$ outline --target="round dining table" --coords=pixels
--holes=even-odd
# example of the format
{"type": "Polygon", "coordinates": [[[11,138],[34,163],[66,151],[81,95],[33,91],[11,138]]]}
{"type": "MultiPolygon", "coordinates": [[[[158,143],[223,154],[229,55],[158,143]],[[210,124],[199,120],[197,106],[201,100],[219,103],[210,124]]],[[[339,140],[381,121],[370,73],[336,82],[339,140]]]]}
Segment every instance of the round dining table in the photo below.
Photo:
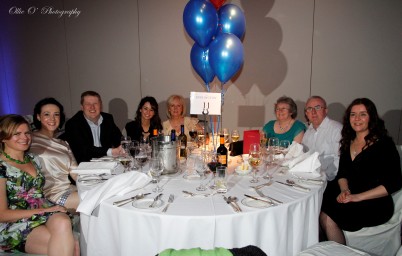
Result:
{"type": "MultiPolygon", "coordinates": [[[[161,176],[160,185],[163,189],[160,199],[154,208],[147,207],[159,193],[152,192],[156,185],[152,183],[124,195],[114,196],[102,201],[96,209],[89,215],[81,213],[81,254],[91,256],[108,255],[142,255],[147,256],[156,255],[166,249],[186,249],[193,248],[212,249],[218,247],[230,249],[253,245],[262,249],[267,255],[274,256],[294,255],[312,245],[318,242],[319,225],[318,221],[322,198],[326,183],[325,175],[320,176],[322,183],[312,182],[297,178],[284,167],[270,165],[268,169],[273,173],[270,180],[263,178],[267,171],[264,166],[257,174],[259,183],[251,183],[251,175],[238,175],[233,169],[241,163],[241,157],[232,157],[227,176],[228,191],[223,195],[210,188],[214,183],[212,172],[203,178],[181,171],[174,174],[161,176]],[[132,197],[141,193],[150,193],[143,198],[118,207],[113,203],[117,201],[132,197]],[[289,178],[309,190],[303,190],[277,182],[286,182],[289,178]],[[224,199],[230,196],[236,198],[241,211],[235,211],[235,207],[224,199]],[[257,186],[265,183],[259,190],[276,201],[258,195],[252,186],[257,186]],[[196,190],[201,181],[209,188],[202,192],[196,190]],[[171,194],[175,198],[164,213],[163,211],[171,194]],[[245,195],[265,200],[266,202],[256,200],[245,195]]],[[[97,188],[101,183],[87,184],[78,182],[79,193],[97,188]]]]}

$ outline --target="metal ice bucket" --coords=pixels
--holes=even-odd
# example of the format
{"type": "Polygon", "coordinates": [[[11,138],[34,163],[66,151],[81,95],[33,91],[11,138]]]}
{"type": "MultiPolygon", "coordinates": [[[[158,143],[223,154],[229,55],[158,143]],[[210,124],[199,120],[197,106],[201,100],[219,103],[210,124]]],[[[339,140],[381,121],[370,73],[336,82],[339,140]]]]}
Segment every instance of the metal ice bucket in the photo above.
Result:
{"type": "Polygon", "coordinates": [[[152,138],[151,137],[152,153],[152,157],[160,157],[163,159],[164,167],[162,174],[171,174],[175,173],[179,170],[178,159],[179,152],[180,148],[179,147],[179,143],[176,142],[178,141],[170,141],[170,136],[160,136],[152,138]]]}

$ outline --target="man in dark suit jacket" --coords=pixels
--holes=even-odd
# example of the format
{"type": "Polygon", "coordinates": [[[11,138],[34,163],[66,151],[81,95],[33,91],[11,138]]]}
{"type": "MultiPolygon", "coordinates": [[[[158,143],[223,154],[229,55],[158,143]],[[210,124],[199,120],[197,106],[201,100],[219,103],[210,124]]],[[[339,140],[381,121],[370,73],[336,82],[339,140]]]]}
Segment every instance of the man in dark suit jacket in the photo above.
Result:
{"type": "Polygon", "coordinates": [[[89,161],[93,158],[97,158],[108,155],[111,156],[117,156],[124,152],[120,144],[122,133],[115,123],[112,115],[107,113],[101,112],[102,108],[102,101],[100,96],[97,92],[91,91],[87,91],[81,94],[81,111],[79,111],[70,119],[66,122],[65,129],[65,133],[60,136],[60,138],[66,140],[69,144],[77,162],[89,161]]]}

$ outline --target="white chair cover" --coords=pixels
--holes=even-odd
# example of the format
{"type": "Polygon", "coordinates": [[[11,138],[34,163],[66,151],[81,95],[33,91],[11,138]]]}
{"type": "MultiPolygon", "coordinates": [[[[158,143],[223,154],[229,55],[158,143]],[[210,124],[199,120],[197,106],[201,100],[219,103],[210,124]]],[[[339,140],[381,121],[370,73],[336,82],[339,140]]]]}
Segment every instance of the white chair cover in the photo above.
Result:
{"type": "MultiPolygon", "coordinates": [[[[394,201],[395,207],[394,215],[392,217],[388,222],[378,226],[365,228],[355,232],[344,231],[347,245],[351,247],[360,249],[373,255],[384,256],[395,256],[401,246],[401,232],[402,210],[402,189],[392,195],[394,201]]],[[[402,167],[402,145],[396,145],[400,156],[402,167]]]]}
{"type": "Polygon", "coordinates": [[[296,255],[299,256],[331,256],[335,255],[350,256],[371,256],[368,254],[363,252],[335,242],[333,241],[328,241],[324,242],[321,242],[309,247],[298,254],[296,255]]]}

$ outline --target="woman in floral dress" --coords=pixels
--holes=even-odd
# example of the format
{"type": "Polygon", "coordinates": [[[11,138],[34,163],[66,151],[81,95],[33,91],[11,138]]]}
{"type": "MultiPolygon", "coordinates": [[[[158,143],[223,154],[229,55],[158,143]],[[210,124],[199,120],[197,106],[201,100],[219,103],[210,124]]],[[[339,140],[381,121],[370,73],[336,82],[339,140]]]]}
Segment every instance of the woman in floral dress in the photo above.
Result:
{"type": "MultiPolygon", "coordinates": [[[[71,221],[66,212],[65,207],[53,204],[43,197],[43,186],[45,181],[44,177],[40,171],[39,161],[37,157],[33,155],[24,153],[29,149],[31,141],[31,133],[28,122],[22,117],[18,115],[5,115],[0,118],[0,249],[4,251],[13,252],[18,251],[36,254],[57,255],[73,255],[75,244],[72,231],[71,221]]],[[[80,252],[75,250],[76,255],[80,252]]]]}

